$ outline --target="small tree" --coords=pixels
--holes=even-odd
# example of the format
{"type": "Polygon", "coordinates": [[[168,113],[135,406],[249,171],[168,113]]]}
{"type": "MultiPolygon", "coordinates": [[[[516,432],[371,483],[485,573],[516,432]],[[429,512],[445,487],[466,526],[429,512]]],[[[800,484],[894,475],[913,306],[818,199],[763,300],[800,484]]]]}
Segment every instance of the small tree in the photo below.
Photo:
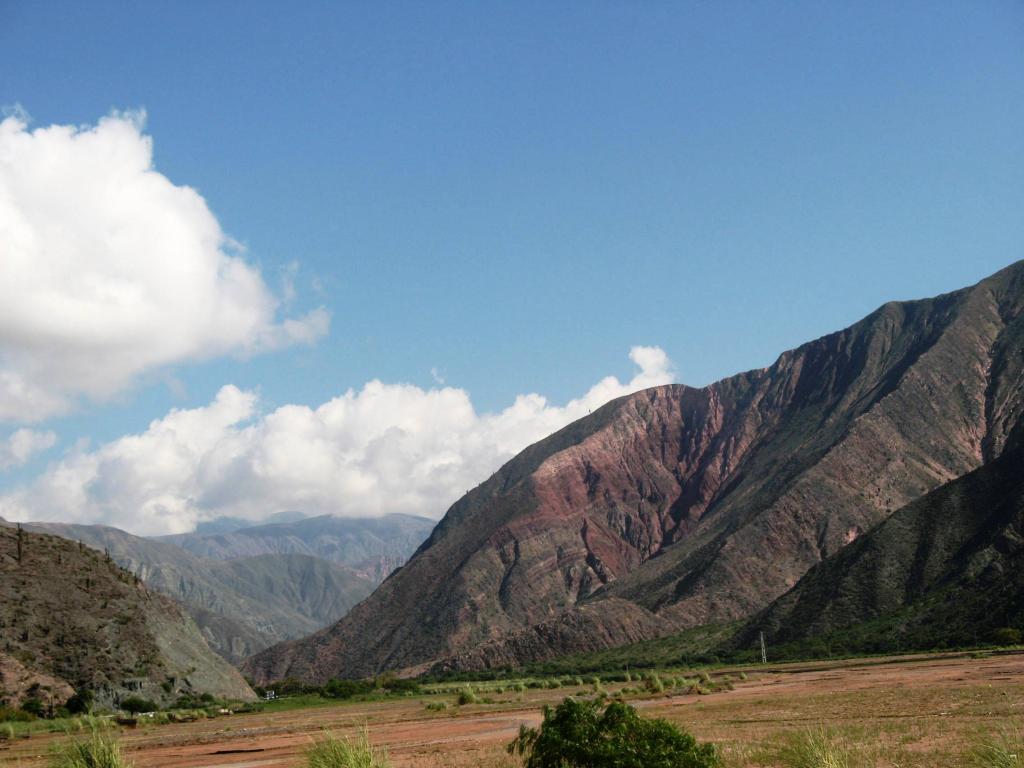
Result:
{"type": "Polygon", "coordinates": [[[81,689],[70,697],[65,704],[65,707],[71,715],[86,714],[91,710],[93,699],[93,693],[87,689],[81,689]]]}
{"type": "Polygon", "coordinates": [[[137,714],[145,712],[152,712],[159,709],[159,705],[153,701],[134,696],[126,699],[121,702],[120,707],[126,712],[133,714],[137,714]]]}
{"type": "Polygon", "coordinates": [[[567,698],[557,708],[545,707],[543,722],[539,729],[522,727],[518,738],[508,746],[509,753],[525,756],[525,768],[717,768],[721,763],[713,745],[699,743],[690,735],[664,720],[640,718],[635,709],[618,700],[605,705],[601,699],[590,701],[567,698]]]}

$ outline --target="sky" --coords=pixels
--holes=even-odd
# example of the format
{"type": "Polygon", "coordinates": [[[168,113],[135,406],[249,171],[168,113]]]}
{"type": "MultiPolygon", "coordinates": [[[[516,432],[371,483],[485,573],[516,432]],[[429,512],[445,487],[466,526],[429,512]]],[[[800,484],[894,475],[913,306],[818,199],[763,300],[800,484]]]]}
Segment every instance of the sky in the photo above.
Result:
{"type": "Polygon", "coordinates": [[[178,532],[225,513],[257,520],[284,509],[353,515],[405,512],[435,517],[523,447],[618,395],[669,381],[698,385],[771,362],[783,351],[850,324],[886,301],[933,295],[968,285],[1024,256],[1024,10],[1019,2],[866,3],[465,3],[0,2],[0,516],[110,523],[143,534],[178,532]]]}

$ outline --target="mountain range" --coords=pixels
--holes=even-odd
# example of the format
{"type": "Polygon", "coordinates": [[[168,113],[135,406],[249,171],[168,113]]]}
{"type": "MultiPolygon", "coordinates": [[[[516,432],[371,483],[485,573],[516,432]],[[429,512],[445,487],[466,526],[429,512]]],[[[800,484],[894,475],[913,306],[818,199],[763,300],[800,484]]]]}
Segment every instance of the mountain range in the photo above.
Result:
{"type": "Polygon", "coordinates": [[[28,523],[25,529],[53,534],[77,541],[109,555],[117,563],[143,580],[149,587],[177,599],[200,628],[211,648],[233,663],[276,642],[307,635],[337,620],[373,590],[385,573],[403,562],[428,533],[432,521],[396,514],[379,519],[322,517],[251,527],[218,534],[186,534],[157,540],[138,537],[112,527],[55,523],[28,523]]]}
{"type": "Polygon", "coordinates": [[[454,504],[410,560],[336,624],[301,640],[283,642],[246,659],[242,668],[260,682],[294,676],[312,681],[377,674],[383,671],[469,670],[524,663],[672,634],[691,627],[751,619],[790,631],[817,631],[808,595],[831,616],[864,616],[864,601],[838,602],[820,596],[829,584],[864,585],[888,558],[864,559],[872,547],[907,547],[913,532],[941,527],[944,514],[964,522],[946,537],[919,540],[933,555],[916,554],[904,564],[916,576],[884,599],[895,609],[913,603],[920,590],[977,589],[977,563],[988,562],[991,590],[1011,589],[992,574],[1014,562],[1003,550],[1018,530],[1011,513],[977,526],[975,515],[987,514],[998,499],[985,496],[974,472],[987,468],[1008,483],[1020,473],[1015,441],[1024,399],[1024,263],[1018,263],[969,288],[926,300],[888,303],[855,325],[782,354],[774,364],[698,388],[670,384],[623,397],[531,446],[454,504]]]}
{"type": "Polygon", "coordinates": [[[314,517],[296,518],[297,513],[278,513],[274,522],[258,525],[239,525],[223,518],[207,524],[196,532],[160,537],[162,541],[174,544],[200,557],[222,560],[273,554],[294,554],[311,556],[339,564],[378,584],[393,570],[405,562],[430,533],[436,521],[412,515],[390,514],[375,518],[350,518],[326,515],[314,517]]]}

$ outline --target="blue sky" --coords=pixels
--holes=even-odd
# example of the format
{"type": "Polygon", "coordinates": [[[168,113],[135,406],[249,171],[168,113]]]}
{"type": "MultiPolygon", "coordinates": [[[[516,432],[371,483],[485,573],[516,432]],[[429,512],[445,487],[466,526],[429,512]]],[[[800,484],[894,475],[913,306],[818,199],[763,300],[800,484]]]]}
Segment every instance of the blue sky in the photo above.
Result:
{"type": "MultiPolygon", "coordinates": [[[[170,410],[208,404],[223,384],[259,390],[265,409],[288,403],[315,405],[371,379],[434,387],[431,369],[468,392],[479,411],[499,411],[519,393],[539,392],[558,404],[580,395],[605,374],[633,375],[627,353],[633,345],[660,346],[674,362],[681,382],[700,384],[770,362],[785,349],[849,324],[887,300],[927,296],[969,284],[1024,255],[1024,6],[1018,3],[202,3],[0,2],[0,104],[22,106],[32,126],[93,124],[112,110],[145,109],[156,169],[175,184],[193,186],[278,296],[287,264],[296,262],[294,313],[324,305],[331,313],[330,331],[317,342],[241,359],[231,354],[146,376],[117,396],[46,421],[66,445],[83,436],[99,443],[136,430],[170,410]]],[[[41,459],[7,475],[10,484],[39,469],[41,459]]]]}

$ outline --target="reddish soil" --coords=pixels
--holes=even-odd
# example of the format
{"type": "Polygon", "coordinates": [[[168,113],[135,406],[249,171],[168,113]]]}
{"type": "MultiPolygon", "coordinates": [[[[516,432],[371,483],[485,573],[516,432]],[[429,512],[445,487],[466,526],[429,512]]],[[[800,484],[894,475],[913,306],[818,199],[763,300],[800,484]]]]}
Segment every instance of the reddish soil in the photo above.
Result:
{"type": "MultiPolygon", "coordinates": [[[[924,756],[933,748],[945,755],[956,755],[968,735],[998,720],[1004,723],[1024,710],[1024,654],[1016,653],[974,659],[967,656],[929,656],[746,669],[748,680],[734,681],[735,689],[705,696],[669,696],[630,702],[648,713],[681,723],[701,738],[718,742],[743,765],[747,749],[788,730],[821,724],[891,733],[905,751],[924,756]]],[[[272,768],[301,766],[301,753],[324,728],[346,735],[367,724],[374,743],[386,745],[396,767],[495,765],[502,746],[514,738],[522,724],[537,725],[542,704],[557,702],[574,689],[529,691],[522,702],[498,694],[503,701],[436,712],[424,710],[423,698],[317,707],[283,712],[233,716],[191,723],[124,730],[123,745],[137,768],[272,768]]],[[[0,746],[0,762],[26,768],[43,765],[50,746],[64,735],[40,735],[0,746]]],[[[955,757],[938,757],[921,765],[956,765],[955,757]]],[[[726,671],[736,677],[740,669],[726,671]]]]}

